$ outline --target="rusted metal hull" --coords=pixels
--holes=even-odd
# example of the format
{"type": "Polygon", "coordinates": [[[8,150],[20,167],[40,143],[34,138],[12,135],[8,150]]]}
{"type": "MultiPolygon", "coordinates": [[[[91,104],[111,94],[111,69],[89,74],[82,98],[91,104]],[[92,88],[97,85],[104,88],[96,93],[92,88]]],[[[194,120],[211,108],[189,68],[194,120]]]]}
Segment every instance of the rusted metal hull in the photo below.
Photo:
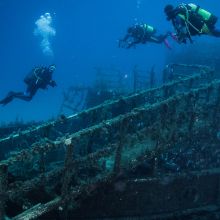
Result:
{"type": "Polygon", "coordinates": [[[75,219],[85,219],[108,218],[112,219],[116,218],[137,217],[147,217],[151,219],[158,217],[170,217],[171,213],[175,216],[199,212],[203,209],[212,208],[218,209],[220,196],[219,188],[220,184],[220,169],[215,170],[210,170],[198,172],[194,172],[185,174],[167,175],[163,177],[142,179],[126,180],[120,180],[110,185],[104,187],[97,192],[97,194],[90,197],[83,201],[80,208],[69,215],[75,219]]]}
{"type": "Polygon", "coordinates": [[[17,149],[13,155],[7,153],[1,157],[5,160],[0,161],[0,218],[7,216],[15,220],[40,219],[163,219],[181,219],[181,216],[198,214],[202,212],[211,213],[218,212],[219,206],[220,163],[219,140],[218,136],[220,120],[220,80],[214,80],[211,69],[199,68],[199,72],[164,85],[158,88],[148,90],[101,105],[78,114],[9,136],[0,140],[0,151],[17,149]]]}

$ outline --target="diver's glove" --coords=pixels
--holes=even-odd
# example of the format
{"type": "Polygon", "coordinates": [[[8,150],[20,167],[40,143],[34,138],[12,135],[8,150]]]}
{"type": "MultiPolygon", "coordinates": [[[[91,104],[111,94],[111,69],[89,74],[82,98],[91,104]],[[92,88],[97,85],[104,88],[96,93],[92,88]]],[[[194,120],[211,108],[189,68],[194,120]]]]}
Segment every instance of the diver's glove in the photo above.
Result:
{"type": "Polygon", "coordinates": [[[119,48],[126,48],[126,46],[127,42],[123,40],[119,40],[118,45],[119,48]]]}
{"type": "Polygon", "coordinates": [[[132,48],[136,48],[135,45],[136,44],[132,42],[134,41],[130,41],[120,40],[119,43],[119,47],[122,48],[128,49],[134,47],[132,48]]]}

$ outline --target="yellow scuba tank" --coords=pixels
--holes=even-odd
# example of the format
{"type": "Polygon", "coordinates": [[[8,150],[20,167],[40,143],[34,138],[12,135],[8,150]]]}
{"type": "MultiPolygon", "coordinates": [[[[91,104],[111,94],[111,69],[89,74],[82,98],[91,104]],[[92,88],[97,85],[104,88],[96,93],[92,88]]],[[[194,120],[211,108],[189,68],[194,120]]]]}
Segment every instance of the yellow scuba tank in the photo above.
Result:
{"type": "Polygon", "coordinates": [[[201,16],[203,16],[201,17],[205,20],[203,21],[208,21],[212,15],[211,13],[201,8],[199,7],[201,6],[198,6],[192,3],[189,3],[191,4],[187,4],[191,7],[191,10],[197,13],[201,16]]]}
{"type": "Polygon", "coordinates": [[[189,28],[189,26],[195,30],[200,34],[210,34],[210,31],[207,24],[206,24],[212,16],[213,15],[209,12],[192,3],[188,4],[187,4],[190,8],[190,10],[188,10],[185,4],[181,4],[181,7],[184,8],[185,8],[186,14],[178,14],[179,17],[186,22],[187,28],[189,28]],[[203,26],[199,29],[195,26],[194,25],[194,24],[189,21],[189,11],[195,12],[196,13],[201,16],[204,22],[205,22],[203,26]]]}
{"type": "Polygon", "coordinates": [[[155,30],[152,26],[145,24],[142,26],[145,28],[145,32],[149,33],[153,33],[155,30]]]}

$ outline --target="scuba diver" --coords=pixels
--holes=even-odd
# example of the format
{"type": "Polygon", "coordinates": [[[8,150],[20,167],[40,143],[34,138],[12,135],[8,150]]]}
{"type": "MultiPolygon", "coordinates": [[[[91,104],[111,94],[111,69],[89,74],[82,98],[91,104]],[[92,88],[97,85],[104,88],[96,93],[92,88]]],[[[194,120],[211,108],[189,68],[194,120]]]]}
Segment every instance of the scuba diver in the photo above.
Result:
{"type": "Polygon", "coordinates": [[[26,101],[30,101],[36,93],[38,89],[47,89],[47,87],[48,85],[52,87],[58,86],[54,80],[52,80],[52,75],[56,68],[56,66],[55,65],[51,65],[48,67],[37,67],[33,68],[29,74],[24,78],[24,82],[28,85],[27,86],[26,92],[16,92],[10,91],[5,98],[0,101],[0,104],[5,105],[12,101],[15,97],[16,98],[26,101]]]}
{"type": "Polygon", "coordinates": [[[179,43],[186,43],[188,38],[191,44],[192,42],[193,44],[192,36],[209,35],[217,37],[220,37],[220,30],[217,30],[215,26],[216,23],[218,18],[214,15],[207,11],[192,3],[188,4],[182,3],[175,8],[171,5],[166,5],[164,9],[168,21],[171,21],[174,27],[176,34],[171,36],[179,43]]]}
{"type": "Polygon", "coordinates": [[[156,29],[153,27],[147,24],[137,24],[133,26],[128,28],[126,36],[121,40],[119,40],[119,47],[128,49],[137,45],[135,44],[140,44],[140,43],[144,44],[148,42],[159,43],[157,44],[165,43],[166,47],[167,46],[170,50],[171,48],[167,40],[166,39],[169,34],[160,35],[156,36],[156,29]]]}

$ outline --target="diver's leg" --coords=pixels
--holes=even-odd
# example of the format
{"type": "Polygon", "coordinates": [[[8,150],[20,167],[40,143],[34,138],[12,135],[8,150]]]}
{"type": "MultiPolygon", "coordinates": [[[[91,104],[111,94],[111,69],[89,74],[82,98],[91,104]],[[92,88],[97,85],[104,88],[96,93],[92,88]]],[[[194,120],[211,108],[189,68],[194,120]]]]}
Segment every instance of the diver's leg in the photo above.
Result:
{"type": "Polygon", "coordinates": [[[151,36],[149,40],[150,42],[159,43],[157,44],[163,43],[166,38],[167,38],[168,34],[164,34],[166,35],[152,36],[151,36]]]}
{"type": "Polygon", "coordinates": [[[35,89],[30,90],[30,87],[29,89],[28,87],[27,92],[16,92],[10,91],[5,98],[0,101],[0,104],[5,105],[9,103],[15,98],[22,99],[20,100],[28,101],[32,100],[32,98],[35,94],[37,90],[38,89],[33,88],[35,89]]]}
{"type": "Polygon", "coordinates": [[[22,92],[11,92],[13,91],[9,92],[5,98],[0,101],[0,104],[5,105],[11,102],[14,98],[18,98],[26,101],[30,101],[32,98],[33,97],[22,92]]]}
{"type": "Polygon", "coordinates": [[[32,96],[31,95],[24,92],[19,92],[21,93],[17,93],[13,96],[16,98],[26,101],[30,101],[32,98],[32,96]]]}
{"type": "Polygon", "coordinates": [[[22,93],[19,93],[15,94],[15,97],[22,100],[27,101],[33,100],[32,99],[33,97],[36,93],[38,88],[34,87],[28,86],[26,92],[22,93]]]}
{"type": "Polygon", "coordinates": [[[0,101],[0,104],[5,105],[9,103],[13,100],[15,96],[13,96],[17,93],[16,92],[10,91],[6,96],[5,98],[0,101]]]}

